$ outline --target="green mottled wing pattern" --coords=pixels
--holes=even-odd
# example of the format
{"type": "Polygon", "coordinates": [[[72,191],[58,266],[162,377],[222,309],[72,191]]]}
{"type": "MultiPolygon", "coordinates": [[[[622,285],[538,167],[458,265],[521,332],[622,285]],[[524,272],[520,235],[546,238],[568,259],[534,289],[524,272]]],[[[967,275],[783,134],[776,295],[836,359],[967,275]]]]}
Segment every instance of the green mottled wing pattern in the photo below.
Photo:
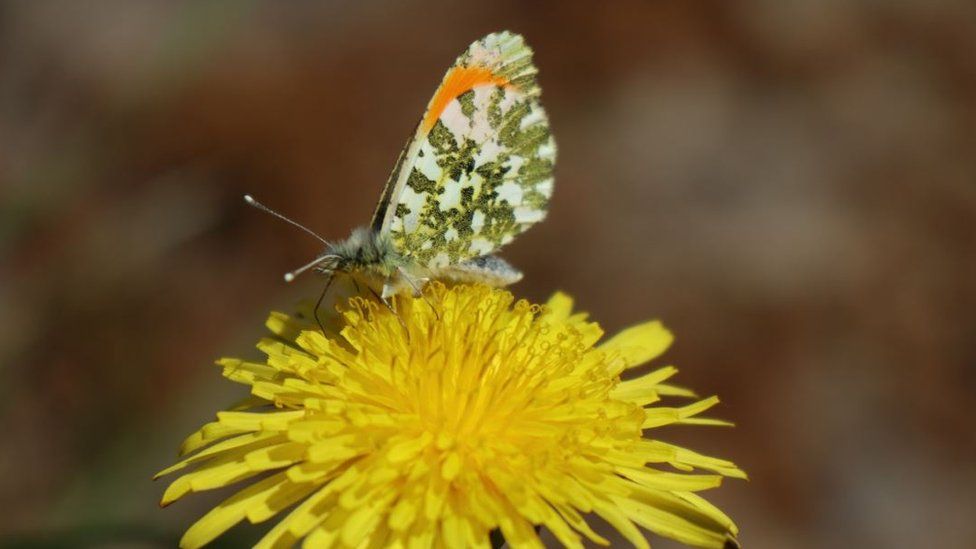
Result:
{"type": "Polygon", "coordinates": [[[495,33],[476,42],[456,61],[432,100],[415,136],[402,154],[374,217],[374,229],[387,232],[399,254],[430,269],[440,269],[493,252],[545,217],[553,186],[553,169],[557,150],[541,103],[530,51],[520,36],[509,33],[495,33]]]}

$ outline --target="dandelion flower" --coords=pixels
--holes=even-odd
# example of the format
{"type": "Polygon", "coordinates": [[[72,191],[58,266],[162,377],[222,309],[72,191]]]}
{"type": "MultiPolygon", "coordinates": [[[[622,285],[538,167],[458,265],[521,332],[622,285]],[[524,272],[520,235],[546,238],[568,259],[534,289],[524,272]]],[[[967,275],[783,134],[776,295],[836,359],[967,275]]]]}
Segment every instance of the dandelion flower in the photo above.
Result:
{"type": "Polygon", "coordinates": [[[311,547],[491,547],[490,532],[498,530],[512,547],[543,547],[535,527],[542,526],[566,547],[582,547],[583,537],[603,546],[609,543],[591,527],[598,516],[636,547],[649,547],[640,527],[693,546],[716,547],[735,544],[735,523],[696,493],[719,486],[722,477],[746,477],[734,464],[643,436],[644,431],[671,424],[722,424],[698,415],[718,402],[715,397],[698,400],[690,391],[664,383],[677,371],[669,365],[621,382],[621,373],[658,357],[669,345],[673,336],[657,321],[634,326],[601,343],[601,327],[572,312],[572,299],[558,293],[543,307],[517,300],[505,290],[463,285],[450,288],[432,282],[421,298],[395,297],[396,314],[373,301],[353,297],[342,309],[335,333],[324,333],[305,317],[273,313],[266,325],[275,336],[261,340],[257,347],[268,356],[266,362],[220,359],[224,377],[250,386],[251,398],[190,435],[180,448],[184,459],[158,475],[191,469],[168,485],[161,502],[164,506],[188,494],[254,480],[193,524],[181,540],[182,547],[201,547],[244,519],[256,523],[282,516],[258,544],[262,547],[290,546],[300,542],[311,547]],[[691,397],[684,406],[660,406],[662,397],[691,397]]]}

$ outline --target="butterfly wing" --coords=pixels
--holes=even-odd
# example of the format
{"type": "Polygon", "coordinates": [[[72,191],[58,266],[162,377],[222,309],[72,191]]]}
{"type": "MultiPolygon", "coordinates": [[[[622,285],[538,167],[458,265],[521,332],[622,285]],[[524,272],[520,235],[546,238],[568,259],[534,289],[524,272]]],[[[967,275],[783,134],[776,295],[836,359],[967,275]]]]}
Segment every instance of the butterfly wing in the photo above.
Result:
{"type": "Polygon", "coordinates": [[[498,287],[510,285],[521,280],[523,274],[503,259],[494,255],[487,255],[473,258],[434,272],[437,277],[460,283],[471,283],[478,282],[498,287]]]}
{"type": "Polygon", "coordinates": [[[438,269],[490,254],[545,217],[553,186],[553,171],[556,149],[545,113],[539,101],[540,90],[536,82],[531,50],[519,35],[503,32],[489,35],[473,43],[454,63],[431,100],[413,138],[402,152],[373,217],[372,229],[389,236],[398,253],[428,268],[438,269]]]}

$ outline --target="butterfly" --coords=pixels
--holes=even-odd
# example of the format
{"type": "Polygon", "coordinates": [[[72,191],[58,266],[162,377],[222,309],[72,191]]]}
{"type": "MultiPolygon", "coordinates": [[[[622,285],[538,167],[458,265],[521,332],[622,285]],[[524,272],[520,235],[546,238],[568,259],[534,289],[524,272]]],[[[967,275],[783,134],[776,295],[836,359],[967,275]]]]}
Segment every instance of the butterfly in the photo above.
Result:
{"type": "Polygon", "coordinates": [[[327,247],[310,263],[285,275],[287,282],[309,268],[329,276],[330,283],[338,272],[364,284],[385,302],[395,294],[411,290],[416,296],[430,279],[504,286],[520,280],[523,274],[493,253],[545,217],[552,192],[556,147],[540,97],[531,50],[519,34],[498,31],[472,43],[447,72],[396,163],[369,224],[354,230],[346,240],[332,243],[246,196],[247,202],[277,216],[318,237],[327,247]]]}

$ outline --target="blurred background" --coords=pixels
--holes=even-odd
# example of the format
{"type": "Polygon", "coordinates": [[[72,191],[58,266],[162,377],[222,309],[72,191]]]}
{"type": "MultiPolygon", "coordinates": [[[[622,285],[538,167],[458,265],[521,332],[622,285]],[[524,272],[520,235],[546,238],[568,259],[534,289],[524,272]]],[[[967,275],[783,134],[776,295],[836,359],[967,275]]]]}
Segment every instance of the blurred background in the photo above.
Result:
{"type": "MultiPolygon", "coordinates": [[[[806,0],[686,1],[305,2],[116,0],[0,3],[0,504],[0,544],[11,546],[172,546],[192,520],[227,493],[194,496],[162,511],[156,507],[164,486],[149,477],[173,460],[179,440],[243,393],[211,363],[222,355],[252,356],[268,309],[284,310],[321,289],[313,276],[288,286],[280,275],[318,253],[318,242],[242,203],[247,192],[333,239],[366,222],[397,155],[450,62],[474,39],[501,28],[522,32],[535,50],[544,97],[561,153],[551,217],[507,249],[505,256],[527,274],[515,293],[539,301],[558,288],[569,292],[610,331],[655,316],[675,330],[678,342],[666,358],[680,368],[679,382],[724,399],[716,414],[739,424],[735,429],[669,429],[667,439],[736,461],[751,474],[750,482],[730,481],[709,496],[737,519],[745,547],[971,547],[976,537],[976,368],[976,3],[967,0],[823,1],[806,0]]],[[[239,528],[220,543],[245,544],[264,528],[239,528]]]]}

